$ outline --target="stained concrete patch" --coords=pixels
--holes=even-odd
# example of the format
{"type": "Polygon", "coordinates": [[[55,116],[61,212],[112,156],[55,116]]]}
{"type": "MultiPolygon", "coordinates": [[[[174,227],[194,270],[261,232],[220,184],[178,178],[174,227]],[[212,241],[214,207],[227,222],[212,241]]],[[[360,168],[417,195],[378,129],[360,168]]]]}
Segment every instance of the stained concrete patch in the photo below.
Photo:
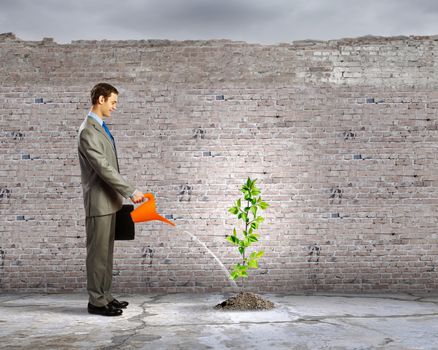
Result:
{"type": "Polygon", "coordinates": [[[130,304],[121,317],[105,317],[88,314],[86,310],[87,298],[86,294],[60,294],[54,295],[32,294],[2,294],[0,298],[0,349],[248,349],[438,349],[438,298],[406,295],[307,295],[266,294],[262,296],[275,303],[275,309],[264,311],[227,311],[214,309],[215,305],[229,296],[221,294],[196,294],[130,295],[119,299],[128,300],[130,304]]]}

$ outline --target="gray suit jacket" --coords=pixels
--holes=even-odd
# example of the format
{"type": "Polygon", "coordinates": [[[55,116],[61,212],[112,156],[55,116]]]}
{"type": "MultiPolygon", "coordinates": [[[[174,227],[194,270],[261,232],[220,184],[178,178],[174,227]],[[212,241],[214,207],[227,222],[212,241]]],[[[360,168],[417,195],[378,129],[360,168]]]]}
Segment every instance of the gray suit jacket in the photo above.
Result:
{"type": "Polygon", "coordinates": [[[83,197],[86,216],[97,216],[113,214],[121,208],[123,204],[123,197],[128,198],[134,192],[135,188],[125,181],[119,172],[119,166],[116,151],[109,136],[96,120],[88,116],[79,128],[78,137],[78,149],[81,172],[81,179],[83,191],[83,197]]]}

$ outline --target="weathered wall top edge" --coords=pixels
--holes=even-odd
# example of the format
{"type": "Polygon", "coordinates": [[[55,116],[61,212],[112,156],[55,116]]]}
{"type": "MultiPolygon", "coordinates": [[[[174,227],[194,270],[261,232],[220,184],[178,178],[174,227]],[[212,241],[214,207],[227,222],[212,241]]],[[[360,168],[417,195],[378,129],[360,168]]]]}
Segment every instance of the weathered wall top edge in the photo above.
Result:
{"type": "Polygon", "coordinates": [[[266,46],[294,46],[298,47],[309,46],[341,44],[351,45],[364,44],[373,44],[386,43],[394,41],[438,41],[438,35],[432,35],[420,36],[416,35],[404,36],[374,36],[370,35],[358,37],[349,37],[337,39],[325,40],[315,40],[311,39],[301,40],[297,40],[289,42],[280,42],[276,44],[268,44],[250,43],[243,41],[237,41],[226,39],[192,40],[178,40],[156,39],[132,40],[74,40],[66,44],[59,44],[52,38],[43,37],[41,41],[28,41],[20,39],[12,32],[0,33],[0,42],[12,41],[40,45],[82,45],[101,44],[129,46],[132,45],[145,44],[149,46],[182,46],[186,45],[203,46],[213,46],[219,44],[235,45],[266,46]]]}

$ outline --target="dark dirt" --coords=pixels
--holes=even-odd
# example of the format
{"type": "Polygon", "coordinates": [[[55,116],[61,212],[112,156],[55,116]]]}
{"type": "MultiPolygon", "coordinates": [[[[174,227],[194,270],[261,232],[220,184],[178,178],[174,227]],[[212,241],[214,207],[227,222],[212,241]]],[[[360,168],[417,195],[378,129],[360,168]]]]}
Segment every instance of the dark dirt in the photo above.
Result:
{"type": "Polygon", "coordinates": [[[247,292],[241,292],[236,296],[230,297],[230,298],[215,306],[215,309],[230,310],[239,310],[243,311],[252,310],[268,310],[274,308],[274,304],[270,301],[264,299],[257,295],[253,293],[247,292]]]}

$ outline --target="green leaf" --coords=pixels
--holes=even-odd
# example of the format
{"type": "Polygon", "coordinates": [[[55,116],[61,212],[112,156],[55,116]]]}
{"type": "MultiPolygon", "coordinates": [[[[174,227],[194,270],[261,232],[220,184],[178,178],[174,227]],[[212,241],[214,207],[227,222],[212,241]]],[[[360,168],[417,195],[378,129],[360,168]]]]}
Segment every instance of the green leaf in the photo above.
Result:
{"type": "Polygon", "coordinates": [[[251,179],[248,177],[247,181],[245,185],[248,187],[246,188],[250,188],[252,183],[251,179]]]}
{"type": "Polygon", "coordinates": [[[228,210],[230,213],[235,215],[238,214],[239,210],[237,207],[231,207],[233,208],[229,208],[228,210]]]}
{"type": "Polygon", "coordinates": [[[251,228],[255,230],[256,229],[258,228],[258,223],[256,222],[252,222],[251,224],[251,228]]]}
{"type": "Polygon", "coordinates": [[[236,236],[237,235],[236,230],[234,227],[233,232],[233,236],[236,236]]]}
{"type": "Polygon", "coordinates": [[[248,266],[244,266],[239,264],[236,265],[235,264],[231,273],[231,278],[234,279],[238,278],[239,277],[247,277],[247,272],[248,266]]]}
{"type": "Polygon", "coordinates": [[[253,259],[257,260],[264,255],[264,251],[255,251],[250,254],[249,259],[255,260],[253,259]]]}
{"type": "Polygon", "coordinates": [[[242,265],[238,264],[238,270],[241,272],[243,272],[247,270],[248,266],[246,265],[242,265]]]}
{"type": "Polygon", "coordinates": [[[241,199],[239,198],[236,203],[238,208],[242,207],[241,206],[241,199]]]}
{"type": "Polygon", "coordinates": [[[251,190],[251,194],[252,196],[256,196],[260,194],[260,190],[257,188],[255,188],[251,190]]]}
{"type": "Polygon", "coordinates": [[[258,205],[259,205],[259,207],[263,210],[267,209],[269,206],[269,204],[265,202],[261,201],[258,205]]]}
{"type": "Polygon", "coordinates": [[[242,221],[243,219],[246,223],[248,220],[248,218],[246,213],[241,213],[242,215],[241,214],[242,221]]]}
{"type": "Polygon", "coordinates": [[[258,261],[256,260],[249,260],[248,263],[248,267],[251,268],[256,268],[260,267],[258,265],[258,261]]]}
{"type": "Polygon", "coordinates": [[[260,223],[264,222],[264,218],[260,216],[259,215],[256,219],[255,218],[256,222],[260,224],[260,223]]]}
{"type": "Polygon", "coordinates": [[[248,212],[248,211],[252,208],[248,206],[249,207],[245,207],[244,210],[247,214],[248,212]]]}
{"type": "Polygon", "coordinates": [[[264,251],[258,251],[260,252],[256,252],[256,257],[259,258],[263,256],[264,255],[264,251]]]}
{"type": "Polygon", "coordinates": [[[258,240],[258,235],[254,234],[253,235],[249,235],[248,238],[248,239],[251,243],[259,241],[258,240]]]}
{"type": "Polygon", "coordinates": [[[241,255],[243,255],[245,251],[245,247],[241,246],[238,248],[241,255]]]}
{"type": "Polygon", "coordinates": [[[257,206],[251,206],[251,211],[253,214],[255,218],[257,214],[257,206]]]}
{"type": "Polygon", "coordinates": [[[236,245],[239,245],[240,243],[240,241],[238,237],[234,236],[227,236],[226,239],[230,242],[236,245]]]}

